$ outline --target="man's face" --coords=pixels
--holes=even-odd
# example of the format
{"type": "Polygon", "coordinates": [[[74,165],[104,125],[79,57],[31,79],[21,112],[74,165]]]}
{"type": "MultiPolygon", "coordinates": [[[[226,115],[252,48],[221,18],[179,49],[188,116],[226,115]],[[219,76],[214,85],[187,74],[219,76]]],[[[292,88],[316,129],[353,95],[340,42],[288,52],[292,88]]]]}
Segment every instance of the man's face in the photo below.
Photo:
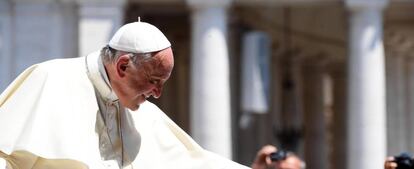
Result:
{"type": "Polygon", "coordinates": [[[142,62],[138,64],[134,64],[130,58],[128,62],[123,60],[122,55],[116,64],[119,72],[119,80],[113,82],[113,88],[115,92],[119,99],[121,105],[126,107],[132,110],[138,109],[139,105],[145,101],[148,97],[152,96],[155,98],[159,98],[161,94],[164,83],[168,80],[172,71],[174,63],[172,49],[170,47],[155,54],[152,59],[142,62]]]}
{"type": "Polygon", "coordinates": [[[275,169],[301,169],[301,161],[297,158],[293,156],[289,156],[284,160],[283,160],[276,162],[275,167],[275,169]]]}

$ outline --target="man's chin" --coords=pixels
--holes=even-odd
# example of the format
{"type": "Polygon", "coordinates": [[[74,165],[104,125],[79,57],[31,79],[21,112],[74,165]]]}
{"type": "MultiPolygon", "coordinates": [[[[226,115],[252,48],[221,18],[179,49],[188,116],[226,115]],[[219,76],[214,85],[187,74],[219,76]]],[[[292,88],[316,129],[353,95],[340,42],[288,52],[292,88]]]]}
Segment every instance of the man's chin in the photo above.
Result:
{"type": "Polygon", "coordinates": [[[139,105],[133,107],[129,107],[130,110],[135,111],[139,108],[139,105]]]}
{"type": "Polygon", "coordinates": [[[140,101],[135,105],[127,107],[129,108],[129,109],[134,111],[138,109],[140,105],[141,104],[145,102],[147,100],[142,100],[144,101],[140,101]]]}

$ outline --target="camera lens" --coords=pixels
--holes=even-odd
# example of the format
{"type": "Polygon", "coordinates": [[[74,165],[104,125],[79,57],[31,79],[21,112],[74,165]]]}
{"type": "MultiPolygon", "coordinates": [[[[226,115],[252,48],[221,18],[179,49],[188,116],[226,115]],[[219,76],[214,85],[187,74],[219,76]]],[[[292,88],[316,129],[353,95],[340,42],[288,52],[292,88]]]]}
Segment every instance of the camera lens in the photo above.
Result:
{"type": "Polygon", "coordinates": [[[286,151],[280,150],[278,151],[270,154],[270,156],[271,160],[275,162],[278,161],[280,161],[286,159],[287,153],[286,151]]]}
{"type": "Polygon", "coordinates": [[[414,160],[412,158],[411,154],[404,152],[406,153],[402,153],[399,155],[394,157],[395,160],[394,160],[397,164],[397,169],[413,169],[414,167],[414,160]]]}

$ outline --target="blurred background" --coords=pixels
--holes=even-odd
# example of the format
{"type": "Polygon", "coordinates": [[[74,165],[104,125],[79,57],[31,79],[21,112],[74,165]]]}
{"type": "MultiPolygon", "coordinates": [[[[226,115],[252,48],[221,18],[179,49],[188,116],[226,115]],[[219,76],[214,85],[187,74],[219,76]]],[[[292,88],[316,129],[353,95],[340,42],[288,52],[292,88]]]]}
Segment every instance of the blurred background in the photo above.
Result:
{"type": "Polygon", "coordinates": [[[171,41],[175,57],[175,67],[172,75],[164,88],[162,98],[153,101],[203,147],[246,165],[250,165],[261,146],[271,143],[282,149],[294,151],[305,160],[308,169],[372,169],[381,168],[386,155],[394,155],[402,151],[414,151],[414,101],[414,0],[408,0],[0,0],[0,91],[4,90],[11,81],[28,66],[51,59],[79,57],[100,49],[107,44],[111,36],[121,25],[141,19],[158,27],[171,41]]]}

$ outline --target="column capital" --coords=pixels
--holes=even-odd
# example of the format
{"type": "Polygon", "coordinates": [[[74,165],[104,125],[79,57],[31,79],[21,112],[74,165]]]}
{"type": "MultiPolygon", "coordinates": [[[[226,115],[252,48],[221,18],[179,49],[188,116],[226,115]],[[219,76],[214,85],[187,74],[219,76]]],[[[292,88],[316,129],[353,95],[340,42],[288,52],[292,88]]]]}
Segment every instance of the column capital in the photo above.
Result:
{"type": "Polygon", "coordinates": [[[123,6],[126,2],[126,0],[115,0],[117,1],[109,0],[72,0],[75,1],[80,5],[87,5],[102,6],[106,6],[110,5],[115,6],[123,6]]]}
{"type": "Polygon", "coordinates": [[[385,45],[389,47],[387,51],[390,51],[396,53],[410,53],[414,46],[414,43],[410,41],[407,37],[410,37],[411,35],[412,34],[407,34],[401,33],[397,30],[396,30],[392,32],[388,32],[384,35],[386,35],[386,39],[384,42],[385,45]]]}
{"type": "Polygon", "coordinates": [[[75,0],[62,0],[58,1],[52,0],[12,0],[9,2],[12,2],[18,4],[39,4],[54,3],[69,3],[77,1],[75,0]]]}
{"type": "Polygon", "coordinates": [[[117,19],[118,15],[122,15],[122,11],[124,7],[125,1],[125,0],[114,1],[110,0],[76,0],[78,5],[79,5],[79,13],[81,17],[90,16],[105,16],[110,18],[115,15],[117,19]]]}
{"type": "Polygon", "coordinates": [[[0,1],[0,16],[3,15],[9,15],[11,11],[11,2],[7,1],[0,1]]]}
{"type": "Polygon", "coordinates": [[[376,9],[381,10],[387,6],[389,2],[389,0],[345,0],[346,7],[350,10],[354,10],[371,9],[376,9]]]}
{"type": "Polygon", "coordinates": [[[216,7],[227,7],[231,4],[233,0],[186,0],[187,4],[191,7],[196,8],[216,7]]]}

